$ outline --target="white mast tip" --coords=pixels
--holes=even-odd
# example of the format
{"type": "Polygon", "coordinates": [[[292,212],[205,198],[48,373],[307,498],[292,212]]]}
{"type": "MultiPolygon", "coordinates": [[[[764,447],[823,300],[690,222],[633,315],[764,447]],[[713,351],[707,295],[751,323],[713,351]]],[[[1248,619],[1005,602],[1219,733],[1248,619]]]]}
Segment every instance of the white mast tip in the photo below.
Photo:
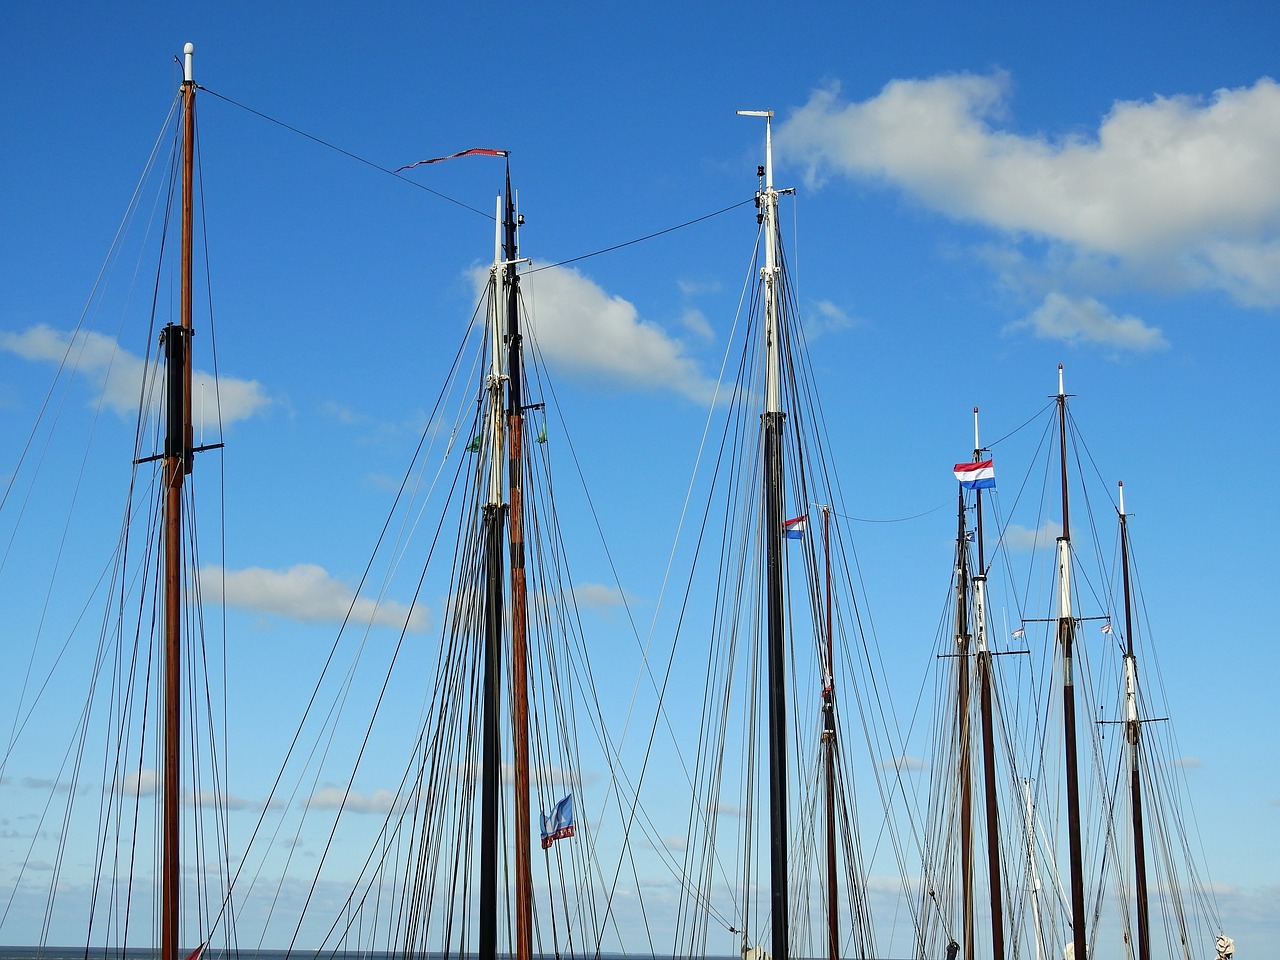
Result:
{"type": "Polygon", "coordinates": [[[188,41],[184,46],[184,55],[190,55],[194,53],[194,44],[188,41]]]}

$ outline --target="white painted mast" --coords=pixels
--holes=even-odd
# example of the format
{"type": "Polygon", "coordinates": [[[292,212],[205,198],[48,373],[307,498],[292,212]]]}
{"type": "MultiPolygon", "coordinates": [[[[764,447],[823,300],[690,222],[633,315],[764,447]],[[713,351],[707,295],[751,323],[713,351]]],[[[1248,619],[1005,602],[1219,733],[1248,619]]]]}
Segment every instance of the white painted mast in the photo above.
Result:
{"type": "Polygon", "coordinates": [[[769,771],[769,840],[771,952],[773,960],[789,960],[788,808],[786,643],[783,532],[784,517],[784,415],[781,403],[781,278],[777,234],[777,191],[773,185],[771,131],[772,111],[737,111],[741,115],[766,119],[766,161],[760,171],[765,179],[757,193],[758,220],[765,239],[765,264],[760,272],[764,298],[766,354],[765,363],[765,402],[761,420],[762,456],[761,519],[765,566],[764,599],[767,672],[769,771]]]}
{"type": "Polygon", "coordinates": [[[777,215],[779,191],[774,187],[773,176],[771,126],[774,111],[739,110],[737,115],[764,118],[766,122],[766,143],[763,187],[757,195],[765,244],[765,263],[761,270],[761,277],[765,292],[765,334],[766,340],[765,413],[781,412],[780,369],[781,365],[778,320],[779,280],[782,272],[778,262],[777,239],[777,215]]]}
{"type": "Polygon", "coordinates": [[[1029,885],[1029,894],[1031,907],[1033,940],[1035,951],[1035,960],[1044,960],[1039,901],[1041,886],[1036,865],[1035,853],[1034,802],[1032,796],[1030,779],[1024,781],[1025,808],[1029,885]]]}
{"type": "MultiPolygon", "coordinates": [[[[975,648],[978,655],[988,651],[987,638],[987,622],[985,588],[986,577],[985,570],[980,567],[973,579],[975,611],[975,648]]],[[[979,437],[979,411],[976,406],[973,411],[974,421],[974,459],[978,461],[981,448],[979,437]]],[[[980,504],[981,491],[977,491],[977,499],[980,504]]],[[[980,513],[976,521],[980,526],[981,520],[980,513]]]]}
{"type": "Polygon", "coordinates": [[[489,280],[490,324],[490,372],[487,379],[489,399],[488,421],[489,429],[489,506],[501,507],[503,503],[502,471],[503,461],[504,419],[502,398],[503,366],[503,348],[505,332],[505,302],[502,296],[502,272],[505,266],[502,247],[503,201],[500,194],[496,201],[495,230],[495,252],[489,280]]]}

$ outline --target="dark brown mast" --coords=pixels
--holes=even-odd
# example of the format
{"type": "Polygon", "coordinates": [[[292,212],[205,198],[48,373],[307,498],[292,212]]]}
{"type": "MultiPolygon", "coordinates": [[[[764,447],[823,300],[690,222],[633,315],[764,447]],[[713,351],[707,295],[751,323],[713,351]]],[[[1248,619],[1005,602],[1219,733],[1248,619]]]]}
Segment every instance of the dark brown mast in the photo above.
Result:
{"type": "Polygon", "coordinates": [[[498,952],[499,871],[502,836],[499,819],[501,780],[501,667],[504,591],[504,505],[502,491],[502,463],[504,455],[503,365],[504,317],[500,270],[505,277],[501,239],[502,209],[500,200],[495,219],[499,235],[495,242],[495,261],[490,272],[489,305],[490,369],[486,381],[484,438],[488,445],[488,498],[483,508],[482,531],[484,550],[484,652],[481,743],[480,894],[478,924],[478,953],[480,960],[496,960],[498,952]]]}
{"type": "Polygon", "coordinates": [[[822,694],[823,731],[821,736],[825,771],[825,813],[826,825],[828,960],[839,960],[837,842],[835,809],[836,803],[835,778],[836,747],[837,743],[834,709],[834,682],[830,553],[830,505],[822,505],[825,583],[825,661],[823,665],[824,683],[822,694]]]}
{"type": "Polygon", "coordinates": [[[164,576],[164,697],[161,847],[161,960],[177,960],[180,929],[180,804],[181,782],[180,744],[182,657],[182,500],[185,475],[192,470],[191,373],[189,346],[192,322],[192,273],[195,92],[193,77],[193,44],[184,47],[182,180],[180,326],[167,325],[163,333],[167,380],[166,442],[163,460],[165,499],[164,576]]]}
{"type": "Polygon", "coordinates": [[[955,621],[955,639],[957,664],[957,698],[958,776],[962,905],[962,947],[964,960],[973,960],[974,901],[973,880],[972,791],[970,734],[969,615],[968,607],[969,579],[964,490],[962,485],[958,490],[958,518],[955,621]]]}
{"type": "Polygon", "coordinates": [[[1057,397],[1060,443],[1062,517],[1062,534],[1058,539],[1058,604],[1057,635],[1062,661],[1064,740],[1070,870],[1071,917],[1075,960],[1086,960],[1086,919],[1084,897],[1075,706],[1073,649],[1075,636],[1075,621],[1072,611],[1070,573],[1070,541],[1066,417],[1066,395],[1064,391],[1062,365],[1059,364],[1059,391],[1057,397]]]}
{"type": "MultiPolygon", "coordinates": [[[[982,500],[983,492],[981,487],[975,489],[975,525],[977,552],[977,569],[973,577],[976,635],[976,664],[979,689],[988,872],[993,960],[1004,960],[1005,952],[1003,933],[1003,896],[1000,867],[999,822],[995,764],[993,692],[993,662],[988,640],[985,588],[986,578],[982,500]]],[[[978,440],[978,408],[974,407],[975,437],[974,462],[981,461],[983,451],[978,440]]]]}
{"type": "Polygon", "coordinates": [[[507,423],[508,428],[510,583],[511,624],[512,728],[515,775],[515,936],[516,960],[529,960],[532,954],[532,902],[528,674],[527,665],[527,593],[523,523],[523,428],[522,347],[519,320],[519,279],[517,269],[517,224],[508,166],[507,174],[503,248],[508,350],[507,423]]]}
{"type": "Polygon", "coordinates": [[[1141,722],[1137,704],[1137,668],[1133,637],[1127,531],[1127,515],[1124,506],[1124,491],[1122,481],[1119,485],[1119,520],[1124,601],[1126,646],[1124,658],[1126,715],[1125,726],[1129,751],[1133,840],[1138,930],[1137,942],[1138,950],[1137,960],[1150,960],[1150,938],[1147,869],[1146,864],[1140,765],[1141,722]]]}

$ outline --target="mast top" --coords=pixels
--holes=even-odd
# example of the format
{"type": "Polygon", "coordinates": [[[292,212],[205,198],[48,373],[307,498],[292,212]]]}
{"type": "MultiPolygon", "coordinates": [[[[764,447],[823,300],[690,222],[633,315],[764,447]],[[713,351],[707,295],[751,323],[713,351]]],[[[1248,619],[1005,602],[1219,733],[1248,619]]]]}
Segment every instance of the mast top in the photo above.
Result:
{"type": "Polygon", "coordinates": [[[188,41],[184,46],[183,52],[184,56],[184,82],[188,84],[193,83],[193,64],[194,44],[188,41]]]}
{"type": "Polygon", "coordinates": [[[1118,481],[1119,493],[1119,512],[1122,517],[1126,516],[1124,502],[1124,488],[1123,481],[1118,481]]]}
{"type": "Polygon", "coordinates": [[[1058,397],[1065,397],[1063,368],[1063,364],[1059,363],[1058,367],[1059,381],[1058,397]]]}
{"type": "Polygon", "coordinates": [[[975,460],[977,459],[977,455],[981,450],[979,438],[979,423],[978,419],[979,409],[976,405],[973,409],[974,421],[974,440],[975,460]]]}
{"type": "Polygon", "coordinates": [[[740,116],[759,117],[766,119],[766,153],[765,176],[765,186],[767,191],[773,191],[772,149],[771,136],[771,121],[774,115],[774,110],[739,110],[735,112],[740,116]]]}

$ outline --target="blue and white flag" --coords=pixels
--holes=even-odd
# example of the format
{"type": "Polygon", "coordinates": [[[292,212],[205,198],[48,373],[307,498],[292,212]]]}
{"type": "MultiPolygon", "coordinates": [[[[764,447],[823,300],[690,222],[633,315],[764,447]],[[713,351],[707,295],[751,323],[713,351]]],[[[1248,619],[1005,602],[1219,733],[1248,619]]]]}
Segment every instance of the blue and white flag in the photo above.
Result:
{"type": "Polygon", "coordinates": [[[572,794],[571,793],[556,804],[551,814],[542,814],[542,820],[541,845],[543,849],[550,848],[554,841],[574,836],[575,832],[572,794]]]}

